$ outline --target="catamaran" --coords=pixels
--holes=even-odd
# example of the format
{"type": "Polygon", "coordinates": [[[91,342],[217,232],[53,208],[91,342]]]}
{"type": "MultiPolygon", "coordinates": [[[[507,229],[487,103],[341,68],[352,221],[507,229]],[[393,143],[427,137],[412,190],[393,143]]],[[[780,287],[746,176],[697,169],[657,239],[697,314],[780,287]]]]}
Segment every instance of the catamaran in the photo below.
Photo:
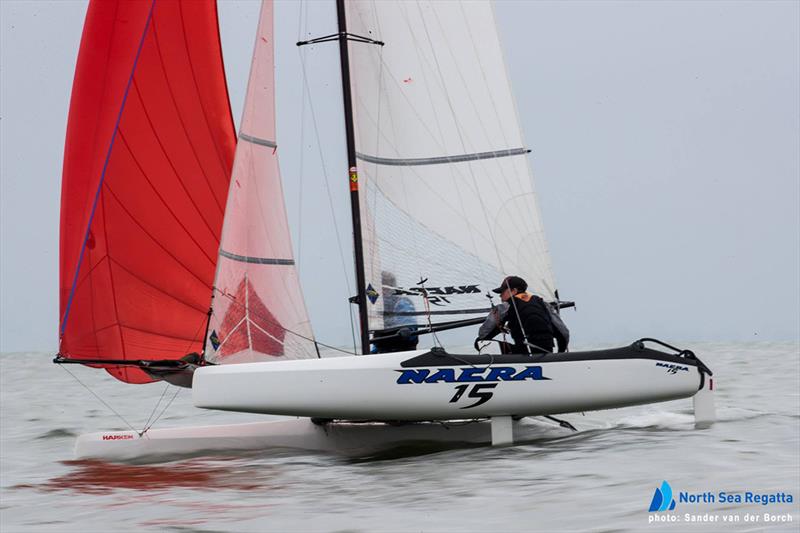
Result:
{"type": "Polygon", "coordinates": [[[348,167],[342,174],[350,193],[356,293],[349,301],[358,311],[361,354],[323,358],[306,307],[294,258],[279,169],[275,109],[273,3],[262,2],[242,119],[237,136],[231,119],[215,2],[152,0],[148,2],[90,2],[74,80],[65,151],[61,220],[61,319],[58,364],[76,363],[101,368],[125,383],[163,381],[190,388],[197,408],[290,416],[294,419],[222,426],[99,432],[78,438],[77,456],[115,459],[229,449],[300,448],[314,450],[352,450],[422,441],[511,444],[536,434],[529,417],[621,407],[693,397],[698,425],[714,421],[711,371],[692,353],[646,338],[620,348],[558,354],[463,353],[440,345],[436,332],[479,324],[491,309],[484,294],[508,273],[525,277],[533,291],[559,310],[572,304],[559,300],[531,174],[490,2],[407,2],[337,0],[337,31],[295,44],[339,47],[348,167]],[[434,340],[429,349],[391,351],[394,341],[410,336],[434,340]]]}

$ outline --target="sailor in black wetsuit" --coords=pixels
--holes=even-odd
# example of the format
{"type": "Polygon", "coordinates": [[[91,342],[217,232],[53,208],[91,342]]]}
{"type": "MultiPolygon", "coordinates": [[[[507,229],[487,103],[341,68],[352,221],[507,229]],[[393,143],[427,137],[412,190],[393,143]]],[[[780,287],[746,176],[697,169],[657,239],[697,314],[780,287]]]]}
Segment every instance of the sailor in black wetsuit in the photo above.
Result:
{"type": "Polygon", "coordinates": [[[537,353],[552,352],[554,348],[554,337],[557,342],[559,352],[566,352],[569,340],[569,330],[551,306],[539,297],[526,292],[527,284],[524,279],[516,276],[508,276],[494,292],[500,295],[503,303],[493,309],[480,329],[477,341],[490,339],[500,332],[501,325],[507,325],[514,342],[510,350],[514,353],[537,353]]]}

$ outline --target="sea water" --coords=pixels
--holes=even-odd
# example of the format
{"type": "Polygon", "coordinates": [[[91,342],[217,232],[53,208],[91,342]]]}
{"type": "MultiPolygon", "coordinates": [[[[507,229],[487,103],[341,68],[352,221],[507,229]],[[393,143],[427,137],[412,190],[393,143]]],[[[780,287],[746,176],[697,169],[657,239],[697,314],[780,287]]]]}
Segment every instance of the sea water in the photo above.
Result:
{"type": "Polygon", "coordinates": [[[800,524],[800,346],[796,343],[687,343],[714,372],[718,420],[710,429],[694,430],[690,400],[594,413],[564,415],[579,431],[551,428],[534,441],[512,447],[435,450],[406,448],[368,457],[346,457],[333,454],[270,452],[184,458],[170,461],[119,464],[72,460],[75,437],[83,432],[144,427],[149,419],[161,427],[265,420],[262,416],[194,410],[190,392],[158,384],[139,386],[121,384],[100,370],[52,365],[49,354],[18,353],[0,355],[0,532],[21,531],[607,531],[797,531],[800,524]],[[667,483],[676,507],[671,511],[648,511],[663,483],[667,483]]]}

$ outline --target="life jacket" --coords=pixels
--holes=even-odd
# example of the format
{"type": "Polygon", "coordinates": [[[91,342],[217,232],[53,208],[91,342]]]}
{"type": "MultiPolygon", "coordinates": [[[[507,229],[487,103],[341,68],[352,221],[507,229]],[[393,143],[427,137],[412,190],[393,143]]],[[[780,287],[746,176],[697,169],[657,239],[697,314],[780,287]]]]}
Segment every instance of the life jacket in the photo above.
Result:
{"type": "MultiPolygon", "coordinates": [[[[547,305],[540,297],[527,293],[521,293],[514,296],[513,302],[511,300],[507,316],[508,326],[515,344],[514,349],[515,353],[530,353],[525,343],[526,337],[528,342],[549,352],[553,352],[554,342],[554,335],[552,323],[547,305]]],[[[532,352],[538,351],[532,348],[532,352]]]]}

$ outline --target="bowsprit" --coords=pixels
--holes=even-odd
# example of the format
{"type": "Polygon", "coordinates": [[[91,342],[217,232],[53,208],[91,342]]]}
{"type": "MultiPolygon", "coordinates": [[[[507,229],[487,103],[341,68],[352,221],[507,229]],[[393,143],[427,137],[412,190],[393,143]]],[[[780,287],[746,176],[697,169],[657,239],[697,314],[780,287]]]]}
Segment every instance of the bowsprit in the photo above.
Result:
{"type": "Polygon", "coordinates": [[[551,378],[543,377],[542,366],[527,366],[522,369],[511,367],[484,367],[421,369],[395,370],[400,373],[396,384],[427,383],[436,383],[440,382],[449,383],[480,382],[518,381],[533,380],[547,380],[551,378]]]}

